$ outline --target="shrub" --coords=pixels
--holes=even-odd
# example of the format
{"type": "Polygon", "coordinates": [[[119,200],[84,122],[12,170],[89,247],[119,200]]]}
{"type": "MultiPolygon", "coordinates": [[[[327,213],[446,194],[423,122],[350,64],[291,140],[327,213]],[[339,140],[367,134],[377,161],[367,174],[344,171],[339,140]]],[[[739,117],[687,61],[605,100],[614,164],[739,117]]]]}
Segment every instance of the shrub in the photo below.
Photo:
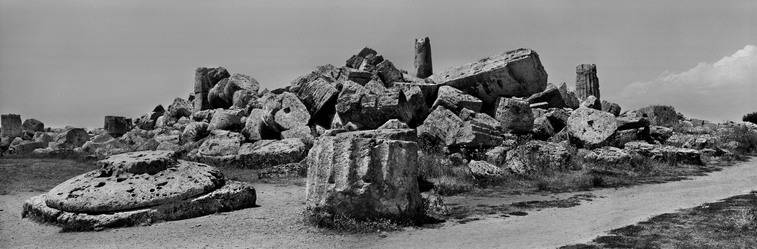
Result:
{"type": "Polygon", "coordinates": [[[742,117],[742,121],[747,122],[749,122],[757,124],[757,112],[752,112],[747,114],[742,117]]]}

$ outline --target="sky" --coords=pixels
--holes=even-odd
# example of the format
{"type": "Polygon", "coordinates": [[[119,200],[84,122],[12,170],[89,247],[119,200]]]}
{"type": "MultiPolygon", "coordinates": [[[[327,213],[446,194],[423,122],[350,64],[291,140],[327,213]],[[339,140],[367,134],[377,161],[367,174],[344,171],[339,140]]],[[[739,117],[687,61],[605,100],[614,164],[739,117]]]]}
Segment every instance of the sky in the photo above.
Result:
{"type": "Polygon", "coordinates": [[[584,63],[596,64],[602,99],[619,103],[626,110],[657,104],[671,105],[688,117],[717,121],[738,120],[747,113],[757,109],[757,32],[757,1],[593,1],[399,1],[96,1],[74,0],[70,1],[0,0],[0,113],[13,113],[43,121],[48,126],[102,127],[104,115],[137,117],[159,104],[167,106],[177,97],[186,98],[193,89],[194,69],[201,66],[223,66],[233,73],[242,73],[256,78],[263,87],[271,89],[287,86],[295,78],[325,64],[343,65],[348,58],[366,46],[373,48],[401,69],[412,70],[415,38],[430,37],[434,70],[438,72],[508,50],[530,48],[538,52],[551,83],[575,86],[575,66],[584,63]]]}

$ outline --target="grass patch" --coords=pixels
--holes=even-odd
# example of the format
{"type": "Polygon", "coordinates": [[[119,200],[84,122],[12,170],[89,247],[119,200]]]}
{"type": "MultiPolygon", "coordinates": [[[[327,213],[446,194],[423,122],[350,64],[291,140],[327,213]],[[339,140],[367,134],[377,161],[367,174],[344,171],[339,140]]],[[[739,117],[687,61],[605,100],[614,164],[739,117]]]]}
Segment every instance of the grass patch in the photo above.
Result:
{"type": "Polygon", "coordinates": [[[86,161],[82,162],[70,159],[34,158],[4,157],[0,159],[0,190],[0,194],[6,195],[15,192],[45,192],[56,186],[66,180],[73,177],[92,170],[100,168],[91,161],[86,161]]]}
{"type": "Polygon", "coordinates": [[[757,228],[757,191],[749,194],[731,197],[718,202],[705,204],[698,207],[682,210],[676,213],[665,214],[654,217],[647,221],[610,231],[610,235],[596,238],[591,243],[566,246],[561,248],[757,248],[757,236],[754,236],[754,232],[757,228]]]}

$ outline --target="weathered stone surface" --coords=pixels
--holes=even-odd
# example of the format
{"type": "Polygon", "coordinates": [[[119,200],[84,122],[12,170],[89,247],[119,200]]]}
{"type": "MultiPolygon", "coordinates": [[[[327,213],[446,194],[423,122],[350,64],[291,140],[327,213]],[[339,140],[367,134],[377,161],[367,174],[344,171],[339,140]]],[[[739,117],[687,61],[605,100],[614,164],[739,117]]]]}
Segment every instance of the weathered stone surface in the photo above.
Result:
{"type": "Polygon", "coordinates": [[[259,89],[259,84],[253,77],[242,74],[235,73],[229,78],[223,89],[223,94],[220,96],[228,103],[233,103],[233,99],[235,92],[242,90],[251,92],[256,95],[259,89]]]}
{"type": "Polygon", "coordinates": [[[243,127],[242,133],[247,140],[251,141],[255,141],[263,139],[264,135],[265,129],[263,121],[264,111],[261,109],[252,109],[249,114],[249,115],[246,119],[244,129],[243,127]]]}
{"type": "Polygon", "coordinates": [[[131,210],[179,201],[207,193],[224,185],[224,179],[222,174],[218,169],[202,164],[183,161],[179,162],[173,161],[170,170],[162,170],[151,175],[146,172],[164,166],[144,163],[148,160],[131,157],[118,159],[127,161],[105,162],[102,169],[89,172],[73,178],[57,186],[48,192],[46,202],[48,207],[70,212],[101,213],[131,210]],[[143,163],[132,164],[130,160],[139,160],[143,163]],[[131,171],[141,172],[143,173],[132,173],[131,171]]]}
{"type": "Polygon", "coordinates": [[[212,130],[207,140],[204,141],[200,146],[197,153],[197,157],[220,157],[235,156],[239,150],[244,137],[239,133],[222,130],[212,130]]]}
{"type": "Polygon", "coordinates": [[[595,149],[583,155],[585,160],[592,162],[600,163],[605,164],[616,164],[627,163],[631,159],[631,155],[626,151],[622,149],[614,147],[607,146],[595,149]]]}
{"type": "Polygon", "coordinates": [[[208,93],[208,102],[212,108],[216,109],[221,108],[225,109],[230,107],[232,104],[231,95],[228,99],[225,95],[224,90],[228,84],[229,80],[228,78],[223,78],[225,79],[220,80],[216,85],[212,87],[208,93]]]}
{"type": "Polygon", "coordinates": [[[576,94],[578,98],[583,101],[590,96],[594,96],[598,99],[600,99],[599,80],[598,82],[596,66],[595,64],[581,64],[576,67],[576,94]]]}
{"type": "Polygon", "coordinates": [[[410,127],[405,123],[397,119],[391,119],[376,129],[409,129],[410,127]]]}
{"type": "Polygon", "coordinates": [[[172,135],[168,134],[155,135],[154,140],[159,143],[156,149],[157,150],[176,151],[181,149],[181,134],[172,135]]]}
{"type": "Polygon", "coordinates": [[[597,110],[602,110],[602,105],[600,100],[594,96],[592,95],[588,95],[590,96],[585,97],[583,101],[581,102],[580,106],[597,110]]]}
{"type": "Polygon", "coordinates": [[[432,110],[438,106],[442,106],[457,113],[462,109],[465,108],[472,110],[475,112],[481,112],[482,101],[475,97],[464,93],[460,90],[449,86],[440,86],[438,92],[437,98],[432,106],[432,110]]]}
{"type": "Polygon", "coordinates": [[[509,98],[502,97],[497,100],[495,117],[501,124],[505,131],[516,134],[526,134],[531,132],[533,126],[534,118],[532,111],[527,102],[522,101],[509,98]]]}
{"type": "Polygon", "coordinates": [[[591,146],[599,144],[603,142],[613,134],[614,134],[617,129],[616,117],[610,113],[588,108],[579,108],[572,113],[568,119],[567,124],[567,131],[569,132],[570,136],[578,140],[583,146],[591,146]]]}
{"type": "MultiPolygon", "coordinates": [[[[377,57],[377,52],[370,48],[366,47],[362,49],[361,50],[358,54],[354,55],[346,61],[346,66],[351,68],[358,69],[362,68],[367,62],[366,63],[367,58],[377,57]]],[[[371,65],[375,65],[377,64],[373,64],[371,65]]]]}
{"type": "Polygon", "coordinates": [[[646,119],[648,118],[638,117],[634,117],[622,116],[616,118],[617,128],[617,130],[640,129],[638,128],[644,129],[648,129],[650,125],[650,122],[646,119]]]}
{"type": "Polygon", "coordinates": [[[27,119],[22,123],[23,130],[27,132],[27,133],[34,134],[35,132],[39,132],[44,131],[44,123],[36,119],[27,119]]]}
{"type": "Polygon", "coordinates": [[[209,124],[204,122],[192,122],[187,125],[183,131],[182,135],[182,139],[187,142],[195,142],[205,137],[209,134],[209,124]]]}
{"type": "Polygon", "coordinates": [[[105,116],[104,121],[104,129],[107,133],[113,137],[119,137],[126,133],[130,129],[130,125],[125,117],[121,116],[112,116],[108,115],[110,116],[105,116]]]}
{"type": "Polygon", "coordinates": [[[209,109],[207,110],[197,111],[193,113],[192,118],[192,120],[200,122],[210,122],[212,119],[214,112],[215,114],[215,109],[209,109]]]}
{"type": "Polygon", "coordinates": [[[496,177],[504,175],[505,171],[502,169],[485,161],[479,161],[471,160],[468,164],[468,168],[469,168],[473,176],[478,179],[482,179],[496,177]]]}
{"type": "Polygon", "coordinates": [[[64,131],[56,136],[55,141],[50,147],[57,149],[72,149],[80,147],[90,139],[89,134],[82,128],[71,128],[64,131]]]}
{"type": "Polygon", "coordinates": [[[1,128],[0,133],[0,137],[20,137],[23,129],[20,115],[12,114],[2,114],[0,116],[1,128]]]}
{"type": "Polygon", "coordinates": [[[272,166],[299,162],[306,157],[308,151],[308,147],[300,138],[286,138],[288,139],[276,140],[261,140],[254,143],[249,143],[243,144],[238,153],[238,161],[246,168],[251,168],[258,169],[272,166]]]}
{"type": "Polygon", "coordinates": [[[398,119],[404,122],[408,121],[412,118],[414,111],[413,107],[407,104],[406,98],[403,92],[398,89],[393,88],[378,92],[372,92],[363,86],[350,81],[343,82],[343,87],[337,100],[336,111],[343,123],[352,122],[365,129],[375,129],[390,119],[398,119]]]}
{"type": "Polygon", "coordinates": [[[311,127],[307,126],[300,126],[281,132],[281,138],[283,139],[294,138],[299,139],[308,146],[312,146],[315,140],[315,133],[311,127]]]}
{"type": "MultiPolygon", "coordinates": [[[[164,112],[156,112],[152,111],[154,112],[150,112],[143,114],[137,121],[135,125],[141,129],[146,130],[150,130],[154,128],[155,128],[156,122],[159,117],[163,116],[164,112]]],[[[162,109],[162,106],[158,106],[161,107],[162,109]]]]}
{"type": "Polygon", "coordinates": [[[103,160],[98,161],[97,163],[101,168],[100,172],[109,175],[125,173],[138,174],[148,174],[153,175],[165,170],[176,165],[177,163],[177,155],[172,151],[139,151],[115,155],[103,160]]]}
{"type": "Polygon", "coordinates": [[[396,68],[392,62],[388,60],[384,60],[376,65],[376,71],[378,76],[383,83],[387,86],[391,86],[395,82],[403,82],[404,80],[402,71],[396,68]]]}
{"type": "Polygon", "coordinates": [[[338,133],[337,136],[349,136],[359,138],[375,139],[394,140],[417,142],[417,134],[415,129],[378,129],[376,130],[371,130],[353,131],[338,133]]]}
{"type": "Polygon", "coordinates": [[[281,95],[281,108],[274,114],[274,119],[278,129],[283,131],[295,128],[301,126],[306,126],[311,117],[305,105],[299,100],[295,94],[287,92],[281,95]]]}
{"type": "Polygon", "coordinates": [[[611,113],[616,116],[616,117],[620,115],[621,111],[621,106],[616,103],[611,102],[604,100],[602,100],[601,103],[602,108],[600,109],[603,111],[611,113]]]}
{"type": "Polygon", "coordinates": [[[650,134],[651,138],[661,143],[665,143],[673,134],[673,129],[665,127],[659,126],[650,126],[650,134]]]}
{"type": "Polygon", "coordinates": [[[82,146],[82,151],[93,154],[99,157],[106,157],[111,155],[125,153],[131,151],[131,146],[123,139],[116,139],[107,134],[106,134],[96,136],[82,146]]]}
{"type": "Polygon", "coordinates": [[[559,87],[558,89],[561,96],[564,102],[566,107],[573,109],[575,109],[579,108],[580,104],[579,100],[576,96],[574,92],[568,90],[567,85],[567,84],[563,82],[559,87]]]}
{"type": "Polygon", "coordinates": [[[25,154],[30,153],[37,149],[49,147],[47,142],[41,142],[27,141],[25,140],[18,144],[14,145],[12,149],[13,153],[20,154],[25,154]]]}
{"type": "Polygon", "coordinates": [[[179,119],[182,117],[191,117],[192,115],[193,107],[190,101],[185,100],[181,98],[175,98],[172,104],[170,105],[169,106],[167,111],[169,116],[175,119],[179,119]]]}
{"type": "Polygon", "coordinates": [[[536,140],[532,140],[507,152],[506,162],[505,166],[513,172],[519,174],[525,174],[537,172],[541,172],[545,170],[560,170],[571,169],[571,155],[565,147],[561,144],[547,142],[536,140]]]}
{"type": "Polygon", "coordinates": [[[22,217],[56,225],[73,230],[97,230],[116,227],[149,225],[156,222],[184,219],[245,208],[254,207],[256,203],[256,196],[255,189],[247,183],[232,181],[227,181],[223,186],[209,193],[187,199],[141,209],[113,213],[93,214],[63,211],[46,206],[47,196],[45,194],[33,197],[24,203],[22,217]]]}
{"type": "Polygon", "coordinates": [[[415,72],[415,76],[419,78],[426,78],[433,75],[433,71],[430,40],[426,37],[422,39],[416,39],[415,44],[415,57],[414,62],[415,72]]]}
{"type": "Polygon", "coordinates": [[[54,139],[51,135],[46,132],[36,132],[33,138],[34,141],[37,142],[53,142],[54,140],[54,139]]]}
{"type": "Polygon", "coordinates": [[[230,77],[230,75],[226,69],[222,67],[214,68],[198,67],[195,72],[195,84],[194,86],[195,100],[194,110],[195,112],[200,111],[207,109],[212,109],[211,104],[208,102],[209,92],[217,83],[223,79],[230,77]]]}
{"type": "Polygon", "coordinates": [[[242,118],[245,113],[241,110],[232,110],[216,109],[210,122],[208,129],[212,131],[213,130],[219,130],[238,131],[242,129],[244,125],[242,118]]]}
{"type": "Polygon", "coordinates": [[[437,138],[444,142],[448,146],[485,147],[498,145],[503,140],[498,131],[502,129],[498,121],[483,113],[475,113],[469,116],[464,120],[459,117],[449,110],[440,106],[435,109],[427,118],[422,125],[418,127],[418,132],[419,136],[429,136],[437,138]]]}
{"type": "Polygon", "coordinates": [[[654,105],[647,107],[630,111],[625,114],[628,116],[645,117],[649,120],[651,125],[669,127],[671,127],[679,122],[681,118],[680,118],[678,114],[673,107],[669,106],[654,105]]]}
{"type": "Polygon", "coordinates": [[[258,108],[262,108],[262,104],[257,101],[257,94],[251,91],[247,90],[241,90],[234,92],[232,108],[240,109],[244,110],[248,113],[253,109],[258,108]]]}
{"type": "Polygon", "coordinates": [[[677,148],[672,146],[658,145],[654,145],[644,142],[630,142],[625,144],[625,150],[633,151],[642,155],[656,160],[673,163],[682,163],[696,165],[703,165],[704,163],[701,158],[701,153],[695,149],[677,148]]]}
{"type": "Polygon", "coordinates": [[[418,186],[417,144],[413,142],[390,140],[357,138],[337,135],[320,137],[308,155],[308,169],[306,189],[306,204],[310,212],[325,212],[337,215],[342,215],[359,220],[382,218],[417,218],[422,209],[422,201],[418,186]]]}
{"type": "Polygon", "coordinates": [[[497,146],[495,147],[490,149],[485,153],[486,157],[486,161],[492,164],[499,165],[503,165],[506,161],[506,152],[513,148],[512,146],[497,146]]]}
{"type": "Polygon", "coordinates": [[[549,83],[544,91],[536,93],[524,100],[530,104],[543,103],[547,103],[545,108],[561,108],[566,107],[565,101],[564,101],[559,89],[553,84],[549,83]]]}
{"type": "Polygon", "coordinates": [[[436,84],[418,83],[413,83],[395,82],[392,87],[401,91],[402,91],[407,101],[403,103],[404,108],[412,110],[412,114],[408,123],[411,127],[416,127],[423,122],[430,112],[429,105],[430,107],[432,101],[435,101],[438,87],[436,84]]]}
{"type": "Polygon", "coordinates": [[[543,116],[535,119],[534,122],[532,130],[533,137],[536,139],[542,140],[546,140],[553,136],[556,132],[552,125],[547,118],[548,117],[543,116]]]}
{"type": "Polygon", "coordinates": [[[319,115],[327,115],[334,112],[333,106],[340,91],[336,89],[335,85],[326,78],[319,77],[309,81],[304,81],[304,79],[300,79],[293,81],[291,89],[300,98],[305,105],[313,118],[319,115]]]}
{"type": "Polygon", "coordinates": [[[494,105],[498,98],[503,96],[510,97],[526,97],[543,91],[547,84],[547,74],[542,65],[538,55],[535,51],[528,49],[517,49],[492,56],[475,62],[451,69],[433,76],[435,82],[460,89],[481,99],[485,105],[494,105]]]}

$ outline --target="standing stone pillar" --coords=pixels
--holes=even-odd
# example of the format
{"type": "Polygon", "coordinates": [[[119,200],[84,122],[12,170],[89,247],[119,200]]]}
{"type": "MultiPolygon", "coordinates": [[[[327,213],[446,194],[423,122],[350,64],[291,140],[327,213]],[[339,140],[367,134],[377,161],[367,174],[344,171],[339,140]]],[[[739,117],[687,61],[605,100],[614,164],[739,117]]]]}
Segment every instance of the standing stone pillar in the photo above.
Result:
{"type": "Polygon", "coordinates": [[[22,136],[22,124],[21,120],[20,115],[14,114],[4,114],[0,116],[0,125],[2,126],[0,130],[0,137],[8,137],[13,138],[22,136]]]}
{"type": "Polygon", "coordinates": [[[110,135],[115,138],[120,137],[128,131],[130,127],[130,120],[128,120],[122,116],[112,116],[108,115],[110,116],[105,116],[104,121],[104,130],[110,135]]]}
{"type": "Polygon", "coordinates": [[[194,87],[195,99],[194,112],[208,109],[212,109],[212,108],[208,100],[208,92],[222,79],[230,77],[230,75],[226,69],[222,67],[215,68],[197,67],[195,74],[195,78],[194,87]]]}
{"type": "Polygon", "coordinates": [[[416,77],[421,78],[427,78],[433,74],[432,63],[431,50],[430,41],[428,37],[422,39],[416,39],[415,46],[415,60],[414,64],[416,71],[416,77]]]}
{"type": "Polygon", "coordinates": [[[576,93],[578,98],[582,101],[586,99],[587,97],[592,95],[599,99],[600,97],[599,82],[596,73],[596,64],[581,64],[576,67],[576,93]]]}

